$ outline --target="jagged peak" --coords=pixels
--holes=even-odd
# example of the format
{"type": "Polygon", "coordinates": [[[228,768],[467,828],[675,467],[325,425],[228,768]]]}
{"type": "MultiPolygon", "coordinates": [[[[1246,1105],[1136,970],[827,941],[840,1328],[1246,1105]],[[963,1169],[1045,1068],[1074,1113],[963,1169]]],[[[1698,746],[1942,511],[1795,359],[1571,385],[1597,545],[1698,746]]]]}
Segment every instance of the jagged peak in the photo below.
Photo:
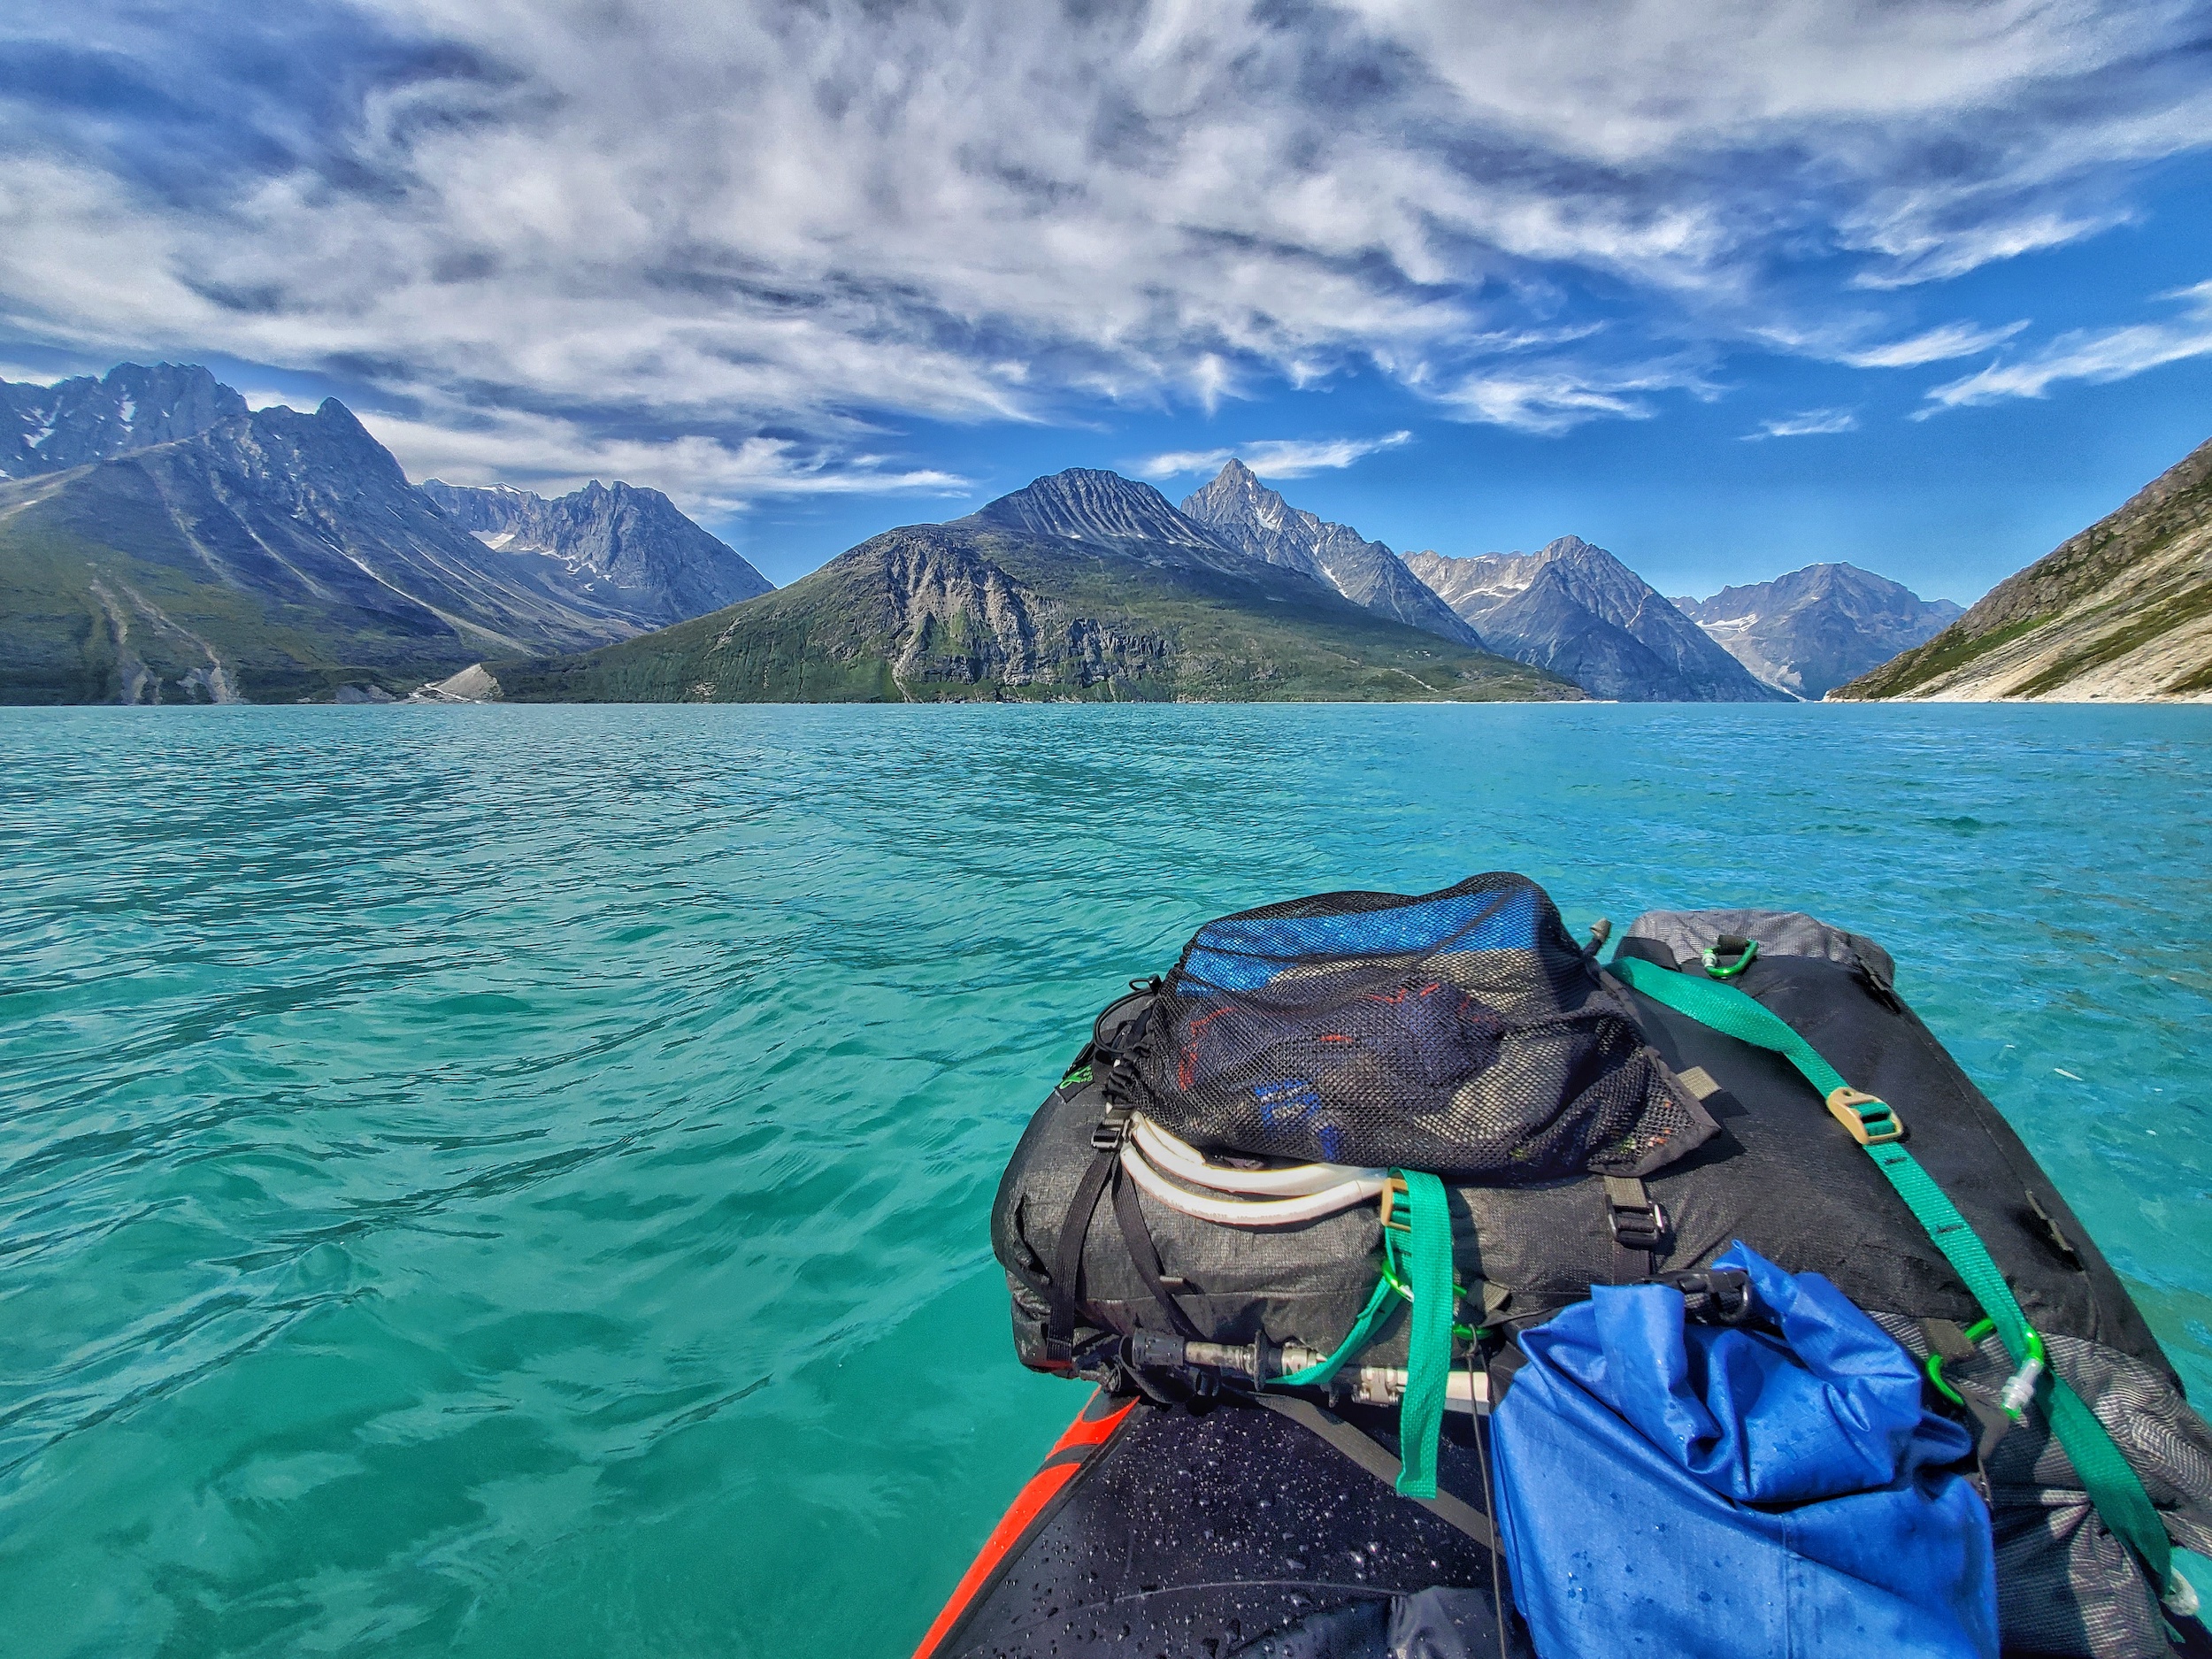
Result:
{"type": "Polygon", "coordinates": [[[1038,479],[1024,488],[994,500],[971,516],[974,520],[1041,535],[1077,539],[1141,540],[1217,549],[1220,544],[1199,525],[1176,510],[1156,488],[1103,469],[1072,468],[1038,479]]]}
{"type": "Polygon", "coordinates": [[[1588,542],[1577,535],[1571,534],[1557,538],[1540,549],[1537,557],[1548,558],[1566,558],[1583,557],[1594,555],[1612,560],[1615,557],[1609,550],[1588,542]]]}
{"type": "Polygon", "coordinates": [[[343,457],[346,464],[364,467],[405,486],[404,474],[398,463],[349,409],[336,397],[326,397],[308,415],[283,404],[274,404],[252,412],[249,418],[252,430],[266,441],[274,438],[296,447],[303,454],[319,453],[326,458],[343,457]]]}
{"type": "Polygon", "coordinates": [[[1258,501],[1271,497],[1279,501],[1281,496],[1263,483],[1256,474],[1240,459],[1233,457],[1225,462],[1212,480],[1186,498],[1187,503],[1233,498],[1241,501],[1258,501]]]}
{"type": "Polygon", "coordinates": [[[1306,542],[1316,543],[1332,529],[1348,530],[1349,526],[1332,526],[1307,511],[1293,508],[1280,494],[1263,484],[1240,459],[1232,457],[1209,483],[1187,496],[1179,505],[1183,515],[1212,530],[1230,526],[1279,533],[1294,525],[1302,526],[1306,542]]]}

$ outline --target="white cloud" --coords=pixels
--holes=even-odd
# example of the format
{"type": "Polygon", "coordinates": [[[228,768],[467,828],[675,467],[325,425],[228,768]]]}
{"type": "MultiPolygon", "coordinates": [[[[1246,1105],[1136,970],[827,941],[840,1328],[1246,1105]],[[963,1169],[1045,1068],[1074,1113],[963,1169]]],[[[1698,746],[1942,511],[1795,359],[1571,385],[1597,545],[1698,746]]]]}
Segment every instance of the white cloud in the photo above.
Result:
{"type": "MultiPolygon", "coordinates": [[[[2212,129],[2212,88],[2157,66],[2201,29],[2186,0],[1994,0],[1988,4],[1629,0],[1586,9],[1361,0],[1333,12],[1169,0],[1082,10],[978,0],[922,7],[514,0],[369,0],[357,10],[304,0],[288,13],[397,48],[300,53],[300,87],[243,80],[266,53],[227,50],[231,8],[144,17],[88,0],[0,27],[0,35],[98,48],[149,88],[133,110],[0,103],[0,331],[84,354],[213,354],[368,383],[393,406],[558,411],[579,429],[792,433],[793,473],[707,455],[701,478],[858,478],[886,411],[946,421],[1062,419],[1077,398],[1219,407],[1280,376],[1302,387],[1371,365],[1461,416],[1540,432],[1654,412],[1655,394],[1701,386],[1698,373],[1642,361],[1775,332],[1774,270],[1805,247],[1858,250],[1869,285],[1923,281],[2089,234],[2131,212],[2105,169],[2201,145],[2212,129]],[[1632,296],[1602,333],[1561,298],[1592,287],[1632,296]],[[194,118],[159,127],[165,98],[194,118]]],[[[1899,367],[1994,343],[1962,323],[1881,347],[1877,318],[1840,360],[1899,367]]],[[[511,437],[515,465],[533,463],[528,427],[492,422],[472,442],[511,437]]]]}
{"type": "Polygon", "coordinates": [[[1747,441],[1760,441],[1767,438],[1837,434],[1856,429],[1859,424],[1855,412],[1847,409],[1824,409],[1809,411],[1762,422],[1759,429],[1743,435],[1747,441]]]}
{"type": "Polygon", "coordinates": [[[794,442],[755,436],[733,446],[695,434],[668,440],[612,439],[591,435],[567,420],[508,415],[465,426],[434,424],[371,413],[363,423],[398,458],[411,480],[436,477],[455,484],[517,483],[549,494],[565,493],[595,478],[658,488],[687,511],[727,514],[766,495],[916,493],[956,495],[968,492],[971,480],[935,469],[888,469],[879,456],[810,452],[794,442]]]}
{"type": "Polygon", "coordinates": [[[1585,364],[1540,364],[1523,368],[1478,371],[1430,394],[1458,419],[1541,434],[1558,434],[1597,418],[1647,419],[1657,411],[1647,394],[1679,389],[1707,401],[1716,394],[1701,369],[1684,364],[1642,365],[1613,369],[1585,364]]]}
{"type": "Polygon", "coordinates": [[[1216,472],[1233,458],[1241,460],[1255,472],[1265,478],[1292,480],[1322,471],[1347,468],[1370,454],[1410,442],[1412,433],[1402,430],[1366,439],[1301,440],[1262,440],[1240,446],[1162,453],[1137,464],[1137,475],[1153,480],[1216,472]]]}
{"type": "Polygon", "coordinates": [[[2184,303],[2183,315],[2176,321],[2096,329],[2078,329],[2058,335],[2042,349],[2014,361],[1995,364],[1971,375],[1932,388],[1926,395],[1930,406],[1916,412],[1915,419],[1924,419],[1944,409],[1985,404],[2009,398],[2045,396],[2054,384],[2068,380],[2103,383],[2125,379],[2170,363],[2212,354],[2212,280],[2160,296],[2184,303]]]}
{"type": "MultiPolygon", "coordinates": [[[[1978,6],[1839,4],[1836,0],[1715,0],[1689,10],[1671,0],[1623,0],[1587,11],[1489,4],[1479,19],[1451,0],[1352,0],[1352,8],[1420,53],[1464,98],[1517,131],[1614,165],[1756,134],[1830,121],[1896,122],[2016,104],[2023,85],[2091,72],[2137,50],[2124,17],[2091,4],[2005,0],[1978,6]]],[[[2190,15],[2186,5],[2169,0],[2133,9],[2144,34],[2156,35],[2190,15]]]]}
{"type": "Polygon", "coordinates": [[[1886,262],[1854,275],[1853,286],[1865,289],[1897,288],[1962,275],[1982,265],[2070,243],[2130,222],[2133,213],[2124,206],[2088,212],[2040,211],[2002,216],[1988,223],[1971,222],[1979,204],[1969,200],[1962,204],[1939,190],[1854,216],[1845,226],[1846,244],[1885,255],[1886,262]],[[1959,222],[1961,205],[1966,207],[1968,222],[1959,222]]]}
{"type": "Polygon", "coordinates": [[[1992,327],[1962,322],[1946,324],[1909,338],[1877,346],[1838,352],[1837,360],[1859,368],[1890,368],[1909,367],[1972,355],[1996,346],[2027,326],[2025,319],[2004,326],[1992,327]]]}

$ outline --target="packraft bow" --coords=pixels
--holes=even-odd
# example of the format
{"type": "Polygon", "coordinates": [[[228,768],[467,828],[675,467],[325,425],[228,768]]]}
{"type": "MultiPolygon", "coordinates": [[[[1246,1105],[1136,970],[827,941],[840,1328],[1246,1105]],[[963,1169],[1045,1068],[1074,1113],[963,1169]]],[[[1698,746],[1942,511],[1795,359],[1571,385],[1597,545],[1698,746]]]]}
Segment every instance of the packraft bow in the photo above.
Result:
{"type": "Polygon", "coordinates": [[[1928,1409],[1962,1425],[1975,1451],[1959,1468],[1985,1502],[2004,1653],[2162,1655],[2193,1624],[2170,1546],[2212,1547],[2212,1441],[2125,1290],[2016,1136],[1896,995],[1893,964],[1873,941],[1792,912],[1652,912],[1631,926],[1607,969],[1567,935],[1548,896],[1520,877],[1486,876],[1431,895],[1327,895],[1210,924],[1168,976],[1110,1005],[1010,1161],[992,1218],[1025,1363],[1097,1383],[1114,1430],[1047,1468],[1053,1489],[1001,1532],[923,1648],[926,1655],[1047,1650],[1018,1610],[1052,1605],[1054,1652],[1079,1652],[1157,1614],[1195,1652],[1393,1652],[1402,1625],[1494,1642],[1506,1613],[1481,1414],[1509,1395],[1528,1335],[1616,1286],[1653,1292],[1694,1323],[1751,1318],[1744,1272],[1720,1261],[1738,1243],[1792,1275],[1820,1275],[1925,1370],[1928,1409]],[[1160,1540],[1148,1562],[1121,1537],[1134,1504],[1160,1540]],[[1309,1551],[1273,1530],[1287,1513],[1306,1515],[1309,1551]],[[1142,1465],[1161,1458],[1181,1474],[1164,1484],[1142,1465]],[[1333,1552],[1374,1569],[1324,1569],[1333,1552]]]}

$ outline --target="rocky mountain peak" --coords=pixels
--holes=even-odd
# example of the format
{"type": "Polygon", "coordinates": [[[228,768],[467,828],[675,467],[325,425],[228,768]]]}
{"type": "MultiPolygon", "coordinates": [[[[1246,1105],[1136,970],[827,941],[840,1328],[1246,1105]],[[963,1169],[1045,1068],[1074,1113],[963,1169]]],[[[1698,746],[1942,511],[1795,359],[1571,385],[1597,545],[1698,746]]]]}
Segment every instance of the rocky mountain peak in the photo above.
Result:
{"type": "Polygon", "coordinates": [[[1410,572],[1386,544],[1369,541],[1349,526],[1326,521],[1310,511],[1292,507],[1280,494],[1264,486],[1247,465],[1233,457],[1210,483],[1183,500],[1181,512],[1229,547],[1269,563],[1299,571],[1366,608],[1463,645],[1480,646],[1478,634],[1410,572]]]}
{"type": "Polygon", "coordinates": [[[1279,493],[1263,485],[1255,473],[1240,460],[1232,457],[1211,481],[1185,500],[1181,508],[1186,516],[1217,531],[1234,527],[1278,535],[1288,529],[1310,544],[1321,541],[1329,526],[1315,514],[1293,508],[1279,493]]]}
{"type": "Polygon", "coordinates": [[[25,477],[67,469],[196,434],[248,413],[243,398],[199,365],[117,364],[103,377],[79,376],[50,385],[0,382],[0,477],[25,477]]]}
{"type": "Polygon", "coordinates": [[[248,415],[241,443],[261,451],[266,463],[290,468],[296,484],[315,477],[335,488],[357,492],[365,487],[413,496],[399,462],[373,437],[348,407],[335,398],[325,398],[311,414],[303,414],[279,403],[248,415]]]}
{"type": "Polygon", "coordinates": [[[1767,582],[1725,588],[1706,600],[1678,599],[1677,605],[1763,682],[1811,700],[1932,637],[1962,614],[1961,607],[1948,600],[1924,601],[1900,583],[1846,563],[1820,563],[1791,572],[1767,582]]]}
{"type": "Polygon", "coordinates": [[[1566,675],[1594,695],[1626,701],[1750,702],[1782,700],[1788,695],[1760,681],[1671,603],[1607,549],[1570,534],[1549,542],[1535,553],[1492,554],[1455,559],[1427,551],[1409,557],[1406,565],[1479,630],[1493,649],[1566,675]]]}
{"type": "Polygon", "coordinates": [[[766,593],[772,587],[741,555],[689,519],[661,491],[618,481],[610,486],[595,480],[572,493],[549,500],[511,486],[458,487],[429,479],[419,491],[449,518],[496,551],[557,561],[571,575],[603,587],[610,597],[656,623],[680,620],[766,593]]]}
{"type": "Polygon", "coordinates": [[[989,503],[970,518],[985,524],[1043,536],[1082,540],[1139,540],[1209,549],[1221,548],[1218,540],[1171,505],[1157,489],[1103,469],[1074,468],[1033,480],[1030,486],[989,503]]]}
{"type": "Polygon", "coordinates": [[[513,531],[520,521],[543,511],[546,501],[533,492],[508,485],[455,486],[433,477],[418,486],[419,490],[463,528],[488,541],[513,531]]]}

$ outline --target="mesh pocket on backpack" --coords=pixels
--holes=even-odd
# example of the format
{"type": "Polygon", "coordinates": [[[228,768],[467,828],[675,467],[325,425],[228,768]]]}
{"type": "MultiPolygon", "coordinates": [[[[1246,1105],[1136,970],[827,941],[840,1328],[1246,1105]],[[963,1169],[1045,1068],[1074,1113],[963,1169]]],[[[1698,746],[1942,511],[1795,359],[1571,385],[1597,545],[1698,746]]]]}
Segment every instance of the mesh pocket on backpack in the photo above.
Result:
{"type": "Polygon", "coordinates": [[[1570,938],[1547,894],[1522,876],[1497,872],[1423,897],[1343,892],[1268,906],[1210,923],[1192,940],[1162,987],[1137,1064],[1150,1116],[1198,1147],[1260,1156],[1417,1170],[1509,1181],[1537,1181],[1584,1171],[1640,1175],[1682,1155],[1716,1132],[1711,1122],[1647,1046],[1626,1009],[1570,938]]]}

